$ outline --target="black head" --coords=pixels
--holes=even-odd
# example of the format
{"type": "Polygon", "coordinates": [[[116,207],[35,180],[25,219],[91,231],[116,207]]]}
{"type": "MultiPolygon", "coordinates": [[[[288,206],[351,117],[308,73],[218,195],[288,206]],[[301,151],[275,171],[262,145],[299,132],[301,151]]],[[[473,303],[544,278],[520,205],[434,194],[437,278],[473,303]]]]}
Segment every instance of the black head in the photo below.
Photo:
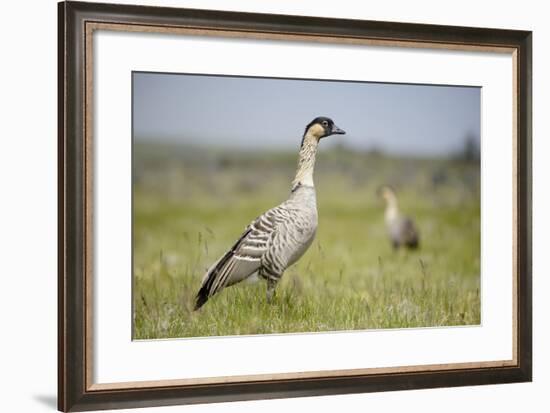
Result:
{"type": "Polygon", "coordinates": [[[310,131],[315,136],[319,139],[332,135],[337,134],[345,134],[345,131],[337,127],[331,119],[327,117],[317,117],[310,122],[306,127],[304,134],[304,136],[310,131]]]}

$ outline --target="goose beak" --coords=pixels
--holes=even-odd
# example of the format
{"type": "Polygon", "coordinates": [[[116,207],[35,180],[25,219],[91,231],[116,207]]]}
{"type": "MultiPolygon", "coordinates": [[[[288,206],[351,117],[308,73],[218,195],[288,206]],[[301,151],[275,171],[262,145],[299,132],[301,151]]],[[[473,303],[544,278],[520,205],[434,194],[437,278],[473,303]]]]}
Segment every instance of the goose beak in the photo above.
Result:
{"type": "Polygon", "coordinates": [[[331,134],[340,134],[342,135],[346,133],[346,132],[335,125],[332,126],[331,134]]]}

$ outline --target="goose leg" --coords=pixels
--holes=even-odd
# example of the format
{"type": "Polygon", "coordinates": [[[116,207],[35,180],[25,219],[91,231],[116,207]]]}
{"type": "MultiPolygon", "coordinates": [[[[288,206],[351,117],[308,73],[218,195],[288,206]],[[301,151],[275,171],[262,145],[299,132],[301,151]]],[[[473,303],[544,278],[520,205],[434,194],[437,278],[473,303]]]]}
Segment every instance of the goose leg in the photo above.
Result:
{"type": "Polygon", "coordinates": [[[400,246],[398,242],[394,240],[392,242],[392,247],[394,252],[397,252],[399,250],[399,246],[400,246]]]}
{"type": "Polygon", "coordinates": [[[275,289],[278,282],[278,280],[270,278],[267,278],[267,294],[266,298],[268,303],[271,303],[275,295],[275,289]]]}

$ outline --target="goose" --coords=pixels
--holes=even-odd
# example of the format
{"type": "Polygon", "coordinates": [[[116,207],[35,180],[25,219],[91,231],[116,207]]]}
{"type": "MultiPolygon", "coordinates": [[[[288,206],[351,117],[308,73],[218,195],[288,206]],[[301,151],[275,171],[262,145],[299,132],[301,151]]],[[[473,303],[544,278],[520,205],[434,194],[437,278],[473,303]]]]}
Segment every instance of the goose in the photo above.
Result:
{"type": "Polygon", "coordinates": [[[419,233],[413,220],[409,217],[404,216],[400,214],[396,193],[390,186],[384,186],[379,189],[379,193],[386,203],[385,215],[384,217],[389,237],[394,250],[404,247],[411,249],[416,249],[419,245],[419,233]]]}
{"type": "Polygon", "coordinates": [[[312,243],[316,233],[318,220],[315,190],[313,176],[317,150],[320,140],[331,135],[346,134],[343,130],[337,127],[329,117],[317,117],[306,126],[301,143],[296,174],[291,186],[291,192],[287,200],[259,216],[251,222],[230,249],[224,254],[206,271],[195,300],[195,310],[201,308],[211,297],[225,288],[238,283],[251,277],[256,276],[267,281],[267,302],[271,302],[275,292],[275,288],[286,269],[299,260],[312,243]]]}

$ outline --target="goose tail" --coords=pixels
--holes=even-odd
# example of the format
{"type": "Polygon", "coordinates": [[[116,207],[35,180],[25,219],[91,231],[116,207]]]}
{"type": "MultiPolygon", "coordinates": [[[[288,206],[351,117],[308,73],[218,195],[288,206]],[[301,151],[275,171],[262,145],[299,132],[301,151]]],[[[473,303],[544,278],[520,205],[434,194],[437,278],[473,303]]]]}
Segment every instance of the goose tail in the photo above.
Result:
{"type": "Polygon", "coordinates": [[[203,285],[197,294],[195,301],[194,311],[198,310],[207,302],[209,297],[209,293],[206,287],[206,285],[203,285]]]}
{"type": "Polygon", "coordinates": [[[221,257],[206,273],[201,286],[196,296],[195,301],[194,311],[200,309],[208,300],[214,294],[225,285],[230,277],[231,273],[235,266],[234,259],[235,252],[247,235],[251,232],[250,227],[246,230],[232,248],[221,257]]]}

